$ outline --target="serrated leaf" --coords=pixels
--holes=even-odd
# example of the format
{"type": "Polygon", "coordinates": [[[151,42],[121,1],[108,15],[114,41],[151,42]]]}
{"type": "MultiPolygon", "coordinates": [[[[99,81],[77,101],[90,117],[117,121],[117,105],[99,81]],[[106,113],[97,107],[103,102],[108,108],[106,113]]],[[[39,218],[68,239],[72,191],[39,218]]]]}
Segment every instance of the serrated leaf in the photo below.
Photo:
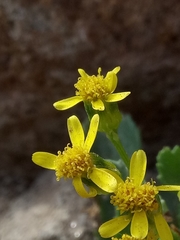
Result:
{"type": "Polygon", "coordinates": [[[172,150],[168,147],[165,147],[158,153],[157,158],[157,162],[156,166],[158,171],[158,180],[163,184],[167,184],[176,185],[180,184],[180,148],[179,146],[175,146],[172,150]]]}

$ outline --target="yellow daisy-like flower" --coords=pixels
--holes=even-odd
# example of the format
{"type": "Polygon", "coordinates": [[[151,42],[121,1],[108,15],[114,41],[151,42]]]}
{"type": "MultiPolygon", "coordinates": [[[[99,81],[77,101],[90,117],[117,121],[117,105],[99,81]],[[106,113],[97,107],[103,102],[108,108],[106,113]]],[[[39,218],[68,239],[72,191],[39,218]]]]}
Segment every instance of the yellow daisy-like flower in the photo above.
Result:
{"type": "Polygon", "coordinates": [[[57,110],[65,110],[72,107],[82,101],[87,102],[85,101],[89,101],[92,105],[92,108],[96,110],[103,111],[105,108],[104,102],[116,102],[122,100],[127,97],[130,93],[130,92],[113,93],[117,87],[117,83],[118,79],[116,74],[120,71],[120,67],[116,67],[111,71],[109,71],[105,77],[101,74],[101,68],[98,69],[98,75],[96,76],[94,75],[90,76],[82,69],[78,69],[78,71],[81,77],[79,77],[78,82],[74,85],[76,89],[76,96],[71,97],[60,101],[55,102],[53,105],[57,110]]]}
{"type": "Polygon", "coordinates": [[[115,235],[125,228],[131,222],[130,230],[132,237],[139,239],[143,239],[147,237],[149,226],[148,220],[153,221],[156,228],[158,234],[161,240],[173,240],[172,234],[170,229],[162,214],[161,205],[158,199],[158,191],[180,191],[180,186],[173,185],[169,185],[155,186],[153,182],[142,183],[145,175],[147,162],[146,154],[142,149],[133,153],[130,163],[130,175],[125,182],[123,180],[119,181],[117,189],[111,197],[111,203],[115,206],[120,210],[120,216],[106,222],[100,226],[99,231],[100,235],[105,238],[111,237],[115,235]]]}
{"type": "Polygon", "coordinates": [[[73,180],[73,184],[78,194],[82,197],[93,197],[97,195],[96,187],[90,186],[88,192],[86,189],[82,181],[84,179],[90,180],[94,183],[101,189],[109,193],[114,191],[117,186],[117,179],[114,174],[115,173],[103,168],[98,168],[94,165],[92,155],[90,152],[91,148],[96,136],[99,122],[99,115],[95,114],[91,120],[89,130],[85,140],[84,131],[81,124],[79,120],[76,116],[71,116],[67,121],[68,130],[70,138],[72,143],[72,147],[69,146],[69,143],[62,153],[59,151],[57,155],[45,152],[35,152],[32,157],[33,162],[40,166],[48,169],[55,170],[57,179],[65,178],[65,179],[69,178],[73,180]]]}

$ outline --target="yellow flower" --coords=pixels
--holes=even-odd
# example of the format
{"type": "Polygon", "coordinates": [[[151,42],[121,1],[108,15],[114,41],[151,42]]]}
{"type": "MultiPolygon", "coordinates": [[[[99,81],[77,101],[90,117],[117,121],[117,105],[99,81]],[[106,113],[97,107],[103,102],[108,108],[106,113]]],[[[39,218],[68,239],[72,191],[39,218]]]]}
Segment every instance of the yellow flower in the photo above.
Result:
{"type": "Polygon", "coordinates": [[[116,74],[120,71],[120,67],[117,67],[107,73],[106,77],[103,77],[103,75],[101,75],[101,68],[98,69],[98,74],[97,76],[93,75],[91,76],[86,73],[83,69],[78,69],[78,71],[81,77],[78,78],[78,82],[74,85],[77,90],[76,91],[76,96],[71,97],[54,103],[53,106],[58,110],[65,110],[72,107],[82,101],[86,102],[87,101],[91,103],[92,104],[92,108],[96,110],[103,111],[105,108],[104,102],[116,102],[122,100],[130,94],[130,92],[113,93],[117,86],[117,78],[116,74]]]}
{"type": "Polygon", "coordinates": [[[91,120],[89,130],[85,140],[84,132],[81,124],[79,120],[76,116],[71,116],[67,121],[67,125],[70,138],[72,143],[72,147],[69,146],[69,143],[62,153],[59,151],[57,155],[45,152],[35,152],[32,157],[33,162],[40,166],[48,169],[55,170],[57,179],[65,178],[65,179],[69,178],[73,180],[73,184],[78,194],[83,197],[93,197],[97,195],[97,189],[92,183],[89,187],[89,193],[84,186],[83,181],[85,179],[91,180],[93,183],[106,192],[113,192],[117,186],[117,179],[114,174],[115,173],[103,168],[97,168],[93,162],[93,156],[90,152],[91,148],[96,136],[99,122],[99,115],[95,114],[91,120]]]}
{"type": "Polygon", "coordinates": [[[99,231],[101,236],[105,238],[111,237],[115,235],[122,230],[131,223],[130,230],[132,237],[139,239],[143,239],[147,237],[148,231],[150,227],[148,220],[154,224],[158,234],[161,240],[173,240],[172,234],[170,229],[162,214],[161,205],[157,195],[159,191],[180,191],[180,186],[173,185],[169,185],[155,186],[153,181],[151,182],[143,183],[144,176],[145,176],[147,161],[145,152],[142,149],[133,153],[130,163],[130,175],[125,182],[123,180],[119,181],[118,186],[114,193],[111,197],[111,203],[115,206],[120,210],[120,216],[106,222],[100,226],[99,231]]]}

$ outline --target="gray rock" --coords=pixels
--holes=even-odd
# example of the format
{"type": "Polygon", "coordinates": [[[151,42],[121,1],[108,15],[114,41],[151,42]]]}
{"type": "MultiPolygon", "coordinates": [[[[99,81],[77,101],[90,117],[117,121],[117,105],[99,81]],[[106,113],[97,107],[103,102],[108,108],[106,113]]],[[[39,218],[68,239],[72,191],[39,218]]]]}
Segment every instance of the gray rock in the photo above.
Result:
{"type": "Polygon", "coordinates": [[[0,239],[5,240],[62,240],[72,239],[87,240],[95,239],[93,233],[97,227],[95,219],[92,218],[93,214],[93,207],[94,203],[89,199],[83,199],[79,197],[73,188],[71,182],[62,180],[60,182],[56,182],[54,174],[49,171],[47,171],[41,175],[31,188],[25,193],[21,195],[6,207],[5,211],[1,213],[0,224],[0,239]]]}

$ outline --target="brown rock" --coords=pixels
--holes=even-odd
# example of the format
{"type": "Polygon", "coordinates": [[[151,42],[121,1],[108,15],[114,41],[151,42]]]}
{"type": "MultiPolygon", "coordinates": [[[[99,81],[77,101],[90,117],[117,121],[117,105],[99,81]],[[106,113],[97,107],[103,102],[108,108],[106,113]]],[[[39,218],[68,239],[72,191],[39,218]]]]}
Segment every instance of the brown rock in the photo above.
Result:
{"type": "Polygon", "coordinates": [[[38,150],[48,151],[55,153],[59,150],[64,148],[69,141],[66,128],[66,118],[73,114],[85,117],[82,103],[70,110],[63,112],[56,111],[52,106],[54,101],[74,95],[73,85],[78,77],[77,68],[82,67],[90,74],[96,74],[98,66],[102,67],[104,73],[117,65],[121,65],[122,69],[119,75],[119,85],[117,90],[123,91],[131,90],[132,94],[120,104],[122,110],[131,113],[141,130],[145,149],[150,162],[154,162],[157,151],[165,145],[173,146],[179,142],[180,124],[180,113],[179,109],[180,95],[180,31],[180,5],[178,0],[154,1],[156,0],[144,1],[139,0],[133,1],[125,1],[113,0],[105,2],[101,0],[55,1],[43,0],[34,1],[20,0],[1,0],[0,7],[0,99],[0,128],[1,136],[0,147],[1,157],[0,166],[1,196],[14,196],[30,186],[40,169],[31,162],[31,154],[38,150]]]}

